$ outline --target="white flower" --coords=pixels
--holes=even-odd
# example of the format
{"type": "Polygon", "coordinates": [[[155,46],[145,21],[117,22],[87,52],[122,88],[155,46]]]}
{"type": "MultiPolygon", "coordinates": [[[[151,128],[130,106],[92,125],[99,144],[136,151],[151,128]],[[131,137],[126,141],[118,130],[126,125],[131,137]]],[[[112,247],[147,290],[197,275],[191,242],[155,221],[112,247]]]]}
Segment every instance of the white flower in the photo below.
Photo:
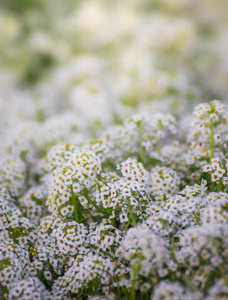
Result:
{"type": "Polygon", "coordinates": [[[125,213],[121,214],[120,215],[120,221],[121,223],[128,222],[129,219],[128,218],[127,214],[125,213]]]}

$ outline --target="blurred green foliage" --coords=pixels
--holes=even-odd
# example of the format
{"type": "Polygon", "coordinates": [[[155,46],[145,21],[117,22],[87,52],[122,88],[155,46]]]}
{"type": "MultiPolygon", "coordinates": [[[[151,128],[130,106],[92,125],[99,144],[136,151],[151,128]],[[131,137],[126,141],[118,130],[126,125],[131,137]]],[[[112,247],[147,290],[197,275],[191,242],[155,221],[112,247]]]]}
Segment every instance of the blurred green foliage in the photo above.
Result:
{"type": "MultiPolygon", "coordinates": [[[[161,49],[156,46],[151,51],[151,55],[156,57],[155,67],[164,72],[175,72],[182,69],[191,74],[196,85],[205,90],[208,98],[221,98],[226,90],[217,93],[219,89],[207,84],[207,77],[218,68],[223,65],[221,55],[216,52],[216,42],[221,41],[220,34],[228,24],[227,11],[227,1],[219,0],[204,0],[200,1],[188,0],[131,0],[51,0],[0,0],[0,25],[3,30],[0,35],[0,65],[12,71],[20,84],[32,86],[48,76],[54,68],[68,63],[79,54],[89,53],[101,58],[112,67],[119,63],[121,56],[130,44],[134,44],[134,32],[129,32],[125,35],[113,35],[111,25],[110,34],[111,38],[102,43],[98,40],[103,37],[97,32],[87,32],[87,25],[90,21],[86,6],[98,4],[102,7],[101,12],[107,16],[117,8],[124,10],[130,8],[130,12],[137,19],[155,18],[159,16],[161,20],[165,19],[170,20],[170,25],[179,20],[190,25],[189,34],[194,37],[193,45],[189,47],[190,52],[183,50],[182,39],[186,39],[181,35],[165,48],[161,49]],[[81,25],[76,24],[77,18],[77,13],[82,8],[81,25]],[[67,48],[66,54],[62,55],[61,52],[63,48],[67,48]],[[69,24],[65,27],[68,22],[73,25],[71,29],[69,24]],[[85,9],[86,18],[82,17],[85,9]]],[[[133,91],[123,101],[135,107],[139,95],[133,91]]],[[[167,94],[175,94],[171,87],[167,94]]],[[[222,83],[222,79],[218,78],[218,86],[222,83]]],[[[118,18],[113,20],[118,23],[118,18]]]]}
{"type": "Polygon", "coordinates": [[[41,1],[37,0],[3,0],[0,2],[1,4],[1,8],[3,8],[9,10],[14,13],[19,15],[22,14],[31,9],[41,9],[42,7],[42,0],[41,1]]]}

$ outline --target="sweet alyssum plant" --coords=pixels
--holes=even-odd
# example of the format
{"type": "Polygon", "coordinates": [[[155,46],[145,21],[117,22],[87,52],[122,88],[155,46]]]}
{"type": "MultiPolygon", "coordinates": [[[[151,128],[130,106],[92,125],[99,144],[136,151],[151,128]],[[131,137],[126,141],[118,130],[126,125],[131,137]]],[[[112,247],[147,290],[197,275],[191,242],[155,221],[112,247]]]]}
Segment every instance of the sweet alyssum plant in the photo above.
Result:
{"type": "Polygon", "coordinates": [[[123,124],[106,131],[100,140],[91,141],[82,145],[62,144],[55,145],[48,153],[38,182],[27,191],[25,187],[25,172],[20,163],[20,159],[6,160],[2,167],[0,208],[0,289],[1,299],[130,299],[152,300],[163,299],[190,299],[199,300],[226,299],[228,295],[228,166],[227,143],[228,138],[227,113],[224,105],[218,100],[198,105],[195,109],[191,129],[185,141],[177,139],[181,134],[176,121],[171,115],[155,114],[138,115],[126,120],[123,124]]]}

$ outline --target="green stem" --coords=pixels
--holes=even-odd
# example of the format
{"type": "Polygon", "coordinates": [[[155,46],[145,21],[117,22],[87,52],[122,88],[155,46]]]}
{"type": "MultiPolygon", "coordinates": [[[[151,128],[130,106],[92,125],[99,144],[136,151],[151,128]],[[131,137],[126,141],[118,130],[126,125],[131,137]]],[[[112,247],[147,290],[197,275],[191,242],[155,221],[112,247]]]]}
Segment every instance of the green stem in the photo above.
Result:
{"type": "Polygon", "coordinates": [[[213,121],[211,121],[211,125],[210,126],[211,130],[210,137],[211,141],[210,142],[210,160],[213,158],[214,154],[214,134],[213,121]]]}
{"type": "Polygon", "coordinates": [[[98,291],[99,281],[98,283],[98,279],[96,276],[95,281],[95,295],[97,295],[98,291]]]}
{"type": "Polygon", "coordinates": [[[197,288],[191,281],[187,275],[183,275],[183,280],[184,280],[187,287],[188,288],[193,291],[196,291],[197,289],[197,288]]]}
{"type": "Polygon", "coordinates": [[[211,188],[211,192],[214,192],[215,190],[215,182],[212,182],[211,188]]]}
{"type": "Polygon", "coordinates": [[[122,298],[120,290],[120,288],[121,287],[117,286],[117,293],[120,300],[122,298]]]}
{"type": "Polygon", "coordinates": [[[226,273],[223,266],[221,264],[218,268],[222,277],[223,278],[226,285],[228,285],[228,279],[226,275],[226,273]]]}
{"type": "Polygon", "coordinates": [[[78,224],[79,223],[78,212],[78,204],[73,191],[73,187],[72,185],[70,186],[71,192],[72,200],[74,208],[74,214],[75,220],[78,224]]]}
{"type": "Polygon", "coordinates": [[[132,289],[131,288],[130,295],[130,300],[136,300],[136,296],[135,298],[136,294],[135,296],[135,291],[132,289]]]}
{"type": "Polygon", "coordinates": [[[133,269],[132,280],[132,287],[134,287],[137,282],[139,274],[140,269],[141,267],[141,263],[143,259],[143,255],[142,253],[138,253],[137,256],[133,269]]]}
{"type": "Polygon", "coordinates": [[[111,221],[112,226],[115,227],[115,219],[112,218],[111,221]]]}
{"type": "Polygon", "coordinates": [[[222,181],[220,179],[219,187],[219,191],[222,191],[222,193],[224,189],[222,181]]]}
{"type": "Polygon", "coordinates": [[[140,295],[140,299],[143,300],[149,300],[149,296],[148,292],[146,293],[141,292],[140,295]]]}
{"type": "Polygon", "coordinates": [[[158,150],[157,148],[158,152],[158,155],[160,158],[161,154],[161,138],[159,138],[158,141],[158,150]]]}
{"type": "Polygon", "coordinates": [[[201,225],[199,221],[199,218],[195,212],[193,212],[193,216],[195,217],[195,220],[198,226],[199,225],[200,226],[201,225]]]}
{"type": "Polygon", "coordinates": [[[131,220],[135,228],[136,226],[137,228],[137,224],[134,218],[132,210],[132,207],[130,203],[130,199],[128,196],[128,207],[130,215],[131,220]]]}
{"type": "MultiPolygon", "coordinates": [[[[161,155],[161,138],[159,138],[158,141],[158,148],[157,149],[159,158],[161,155]]],[[[164,128],[163,127],[161,120],[158,120],[158,128],[160,131],[164,128]]]]}
{"type": "Polygon", "coordinates": [[[102,208],[95,203],[95,202],[91,200],[88,194],[88,192],[85,188],[84,190],[84,195],[90,204],[93,205],[94,208],[99,212],[106,218],[110,217],[109,216],[108,212],[105,212],[107,211],[103,208],[102,208]]]}
{"type": "Polygon", "coordinates": [[[132,221],[129,221],[124,228],[124,230],[128,230],[127,229],[129,226],[131,222],[132,221]]]}

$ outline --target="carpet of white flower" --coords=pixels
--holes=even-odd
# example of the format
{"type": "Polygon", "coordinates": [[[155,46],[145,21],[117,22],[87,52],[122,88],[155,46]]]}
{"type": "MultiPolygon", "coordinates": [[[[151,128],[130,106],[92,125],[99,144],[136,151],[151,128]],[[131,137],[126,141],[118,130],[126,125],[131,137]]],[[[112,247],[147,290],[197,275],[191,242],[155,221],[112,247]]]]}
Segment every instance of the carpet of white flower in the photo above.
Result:
{"type": "Polygon", "coordinates": [[[226,6],[224,0],[159,0],[117,0],[113,1],[99,0],[57,0],[53,1],[39,0],[10,0],[0,8],[0,65],[0,300],[205,300],[228,300],[228,106],[227,90],[228,74],[228,44],[226,6]],[[20,15],[16,10],[22,9],[23,3],[26,9],[20,15]]]}
{"type": "Polygon", "coordinates": [[[152,114],[139,114],[125,120],[123,124],[106,131],[99,139],[77,145],[71,144],[56,144],[48,153],[46,159],[41,159],[36,167],[30,168],[30,153],[22,152],[18,157],[11,148],[11,154],[1,159],[0,238],[0,267],[1,289],[4,299],[88,299],[150,299],[227,299],[228,293],[227,273],[228,269],[228,173],[227,145],[228,135],[228,112],[220,101],[216,100],[200,104],[194,110],[191,128],[187,140],[179,140],[178,124],[173,116],[160,113],[152,114]],[[26,190],[30,178],[37,182],[26,190]]]}

